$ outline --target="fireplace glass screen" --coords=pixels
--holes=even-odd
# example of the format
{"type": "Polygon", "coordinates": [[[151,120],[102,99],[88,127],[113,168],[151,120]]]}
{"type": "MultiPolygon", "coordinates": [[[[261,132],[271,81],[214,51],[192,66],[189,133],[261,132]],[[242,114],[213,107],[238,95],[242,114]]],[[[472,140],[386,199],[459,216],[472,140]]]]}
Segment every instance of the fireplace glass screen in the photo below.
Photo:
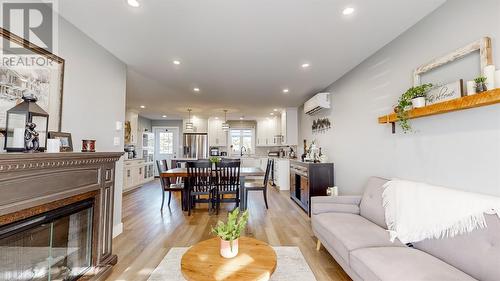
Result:
{"type": "Polygon", "coordinates": [[[85,201],[54,210],[47,213],[5,226],[0,227],[0,281],[31,280],[76,280],[91,267],[92,226],[93,206],[92,201],[85,201]]]}

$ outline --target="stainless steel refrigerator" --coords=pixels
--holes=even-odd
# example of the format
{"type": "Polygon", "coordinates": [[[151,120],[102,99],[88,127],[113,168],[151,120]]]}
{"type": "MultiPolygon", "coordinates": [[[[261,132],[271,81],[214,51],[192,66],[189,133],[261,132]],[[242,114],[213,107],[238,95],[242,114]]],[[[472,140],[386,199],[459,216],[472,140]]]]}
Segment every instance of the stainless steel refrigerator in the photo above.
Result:
{"type": "Polygon", "coordinates": [[[208,159],[208,135],[205,133],[184,133],[183,138],[183,157],[187,158],[208,159]]]}

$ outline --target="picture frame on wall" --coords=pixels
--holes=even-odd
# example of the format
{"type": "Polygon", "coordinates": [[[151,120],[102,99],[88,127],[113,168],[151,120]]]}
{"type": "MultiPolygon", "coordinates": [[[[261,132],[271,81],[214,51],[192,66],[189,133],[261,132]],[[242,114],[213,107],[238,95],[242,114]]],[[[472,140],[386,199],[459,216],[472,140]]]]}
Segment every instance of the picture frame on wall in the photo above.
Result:
{"type": "Polygon", "coordinates": [[[73,148],[72,139],[71,133],[61,132],[49,131],[48,136],[49,139],[59,139],[61,143],[60,150],[60,152],[73,152],[73,148]]]}
{"type": "Polygon", "coordinates": [[[21,102],[23,94],[29,91],[37,97],[37,104],[49,114],[49,121],[48,130],[55,131],[60,131],[61,125],[64,74],[65,60],[14,34],[5,29],[0,28],[1,43],[0,50],[0,131],[4,132],[6,128],[6,111],[13,107],[21,102]],[[6,51],[4,47],[5,43],[18,48],[23,48],[23,54],[11,54],[6,51]]]}
{"type": "Polygon", "coordinates": [[[427,105],[429,105],[450,100],[459,98],[464,96],[463,79],[446,84],[444,85],[436,86],[427,93],[427,105]]]}

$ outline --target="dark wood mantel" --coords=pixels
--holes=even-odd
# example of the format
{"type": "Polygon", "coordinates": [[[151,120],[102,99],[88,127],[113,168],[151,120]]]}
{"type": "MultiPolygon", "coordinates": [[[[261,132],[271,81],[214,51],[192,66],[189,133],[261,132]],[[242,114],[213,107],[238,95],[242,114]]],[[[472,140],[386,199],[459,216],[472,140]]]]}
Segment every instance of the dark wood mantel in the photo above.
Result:
{"type": "Polygon", "coordinates": [[[92,259],[93,269],[84,276],[81,280],[103,280],[117,260],[116,255],[112,254],[112,238],[114,194],[115,163],[124,154],[121,152],[102,152],[98,153],[0,153],[0,226],[8,224],[53,210],[77,202],[90,199],[94,199],[94,209],[92,259]]]}

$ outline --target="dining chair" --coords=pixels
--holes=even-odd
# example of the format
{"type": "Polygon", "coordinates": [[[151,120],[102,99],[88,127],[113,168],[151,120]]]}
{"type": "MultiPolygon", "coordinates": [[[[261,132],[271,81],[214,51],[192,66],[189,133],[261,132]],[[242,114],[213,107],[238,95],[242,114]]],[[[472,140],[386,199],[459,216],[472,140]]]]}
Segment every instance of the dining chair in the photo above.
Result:
{"type": "Polygon", "coordinates": [[[268,159],[263,183],[260,183],[256,181],[251,181],[245,182],[245,206],[248,206],[248,192],[251,191],[262,191],[266,208],[267,210],[268,208],[267,195],[267,189],[270,172],[272,165],[272,160],[268,159]]]}
{"type": "Polygon", "coordinates": [[[220,203],[235,202],[238,208],[240,201],[239,193],[240,189],[240,169],[241,163],[238,159],[237,161],[223,161],[216,163],[216,177],[215,184],[216,182],[215,198],[216,208],[217,214],[220,207],[220,203]],[[233,195],[230,197],[223,197],[226,195],[233,195]]]}
{"type": "MultiPolygon", "coordinates": [[[[168,206],[170,206],[172,192],[178,191],[182,191],[184,188],[184,184],[182,183],[172,183],[170,178],[166,177],[160,177],[160,181],[162,189],[162,202],[160,210],[162,211],[163,209],[165,198],[165,192],[169,192],[168,202],[168,206]]],[[[167,160],[157,160],[156,162],[158,171],[159,173],[166,172],[168,169],[168,165],[167,160]]]]}
{"type": "Polygon", "coordinates": [[[212,172],[212,164],[208,161],[187,161],[186,164],[188,175],[188,193],[187,195],[188,199],[187,203],[188,207],[188,216],[190,216],[192,207],[197,203],[208,203],[208,207],[209,211],[212,209],[214,192],[212,172]],[[201,195],[205,195],[208,196],[208,199],[202,198],[201,199],[201,195]]]}

